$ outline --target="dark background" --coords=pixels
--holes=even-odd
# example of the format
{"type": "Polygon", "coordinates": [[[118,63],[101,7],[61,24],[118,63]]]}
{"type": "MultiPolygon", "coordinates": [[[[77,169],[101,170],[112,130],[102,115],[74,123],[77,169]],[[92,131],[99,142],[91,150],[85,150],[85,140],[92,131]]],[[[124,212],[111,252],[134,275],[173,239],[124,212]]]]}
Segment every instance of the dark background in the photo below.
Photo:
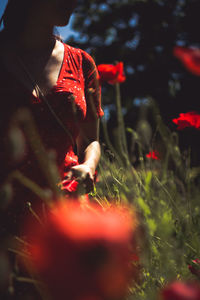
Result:
{"type": "MultiPolygon", "coordinates": [[[[172,130],[176,130],[176,125],[171,121],[182,112],[195,111],[200,112],[200,78],[187,71],[178,59],[173,56],[173,48],[177,45],[189,47],[193,46],[200,47],[200,36],[199,32],[200,24],[200,0],[113,0],[101,1],[80,0],[73,21],[72,28],[79,32],[78,38],[70,37],[65,41],[73,46],[82,48],[91,54],[95,60],[97,65],[104,63],[112,64],[118,61],[123,61],[127,79],[121,86],[122,103],[126,125],[132,128],[136,128],[140,114],[141,107],[148,106],[150,98],[155,100],[165,124],[172,130]]],[[[198,143],[199,144],[200,131],[190,128],[178,133],[181,149],[191,148],[193,153],[192,164],[200,164],[198,143]]],[[[112,130],[116,125],[116,116],[113,104],[114,94],[113,88],[108,85],[104,85],[102,91],[104,109],[110,113],[107,115],[109,130],[112,136],[112,130]]],[[[146,118],[150,123],[155,130],[151,117],[151,109],[147,109],[146,118]]]]}

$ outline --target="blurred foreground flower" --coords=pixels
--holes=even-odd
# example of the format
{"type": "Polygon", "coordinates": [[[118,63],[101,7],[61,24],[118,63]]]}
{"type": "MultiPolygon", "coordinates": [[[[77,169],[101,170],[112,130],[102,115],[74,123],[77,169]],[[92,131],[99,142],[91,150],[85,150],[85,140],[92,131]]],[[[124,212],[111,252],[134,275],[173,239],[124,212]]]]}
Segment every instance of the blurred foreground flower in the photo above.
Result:
{"type": "Polygon", "coordinates": [[[188,70],[195,75],[200,76],[200,49],[196,48],[189,48],[178,46],[176,46],[173,52],[176,57],[181,60],[181,61],[188,70]]]}
{"type": "Polygon", "coordinates": [[[120,62],[115,65],[109,64],[101,64],[97,66],[100,78],[99,77],[100,83],[107,82],[110,84],[121,83],[125,81],[126,79],[125,75],[124,74],[123,62],[120,62]]]}
{"type": "Polygon", "coordinates": [[[30,254],[30,259],[29,263],[33,270],[46,285],[52,299],[63,299],[80,300],[84,299],[115,300],[122,299],[127,293],[129,284],[138,278],[138,262],[134,261],[137,256],[135,248],[136,244],[134,234],[137,225],[134,212],[127,208],[123,207],[113,207],[105,209],[101,207],[91,204],[84,206],[77,202],[70,201],[57,203],[48,213],[44,227],[34,223],[25,224],[26,232],[30,245],[26,251],[28,250],[30,254]]]}
{"type": "Polygon", "coordinates": [[[161,299],[166,300],[200,300],[200,286],[198,282],[185,282],[175,281],[164,288],[161,292],[161,299]]]}
{"type": "Polygon", "coordinates": [[[200,277],[200,259],[196,259],[191,261],[193,262],[189,265],[188,266],[188,267],[192,274],[196,275],[199,279],[200,277]]]}
{"type": "Polygon", "coordinates": [[[172,121],[179,126],[176,128],[179,130],[182,130],[187,127],[193,127],[197,129],[200,129],[200,114],[194,111],[191,112],[184,113],[180,113],[179,115],[179,118],[173,119],[172,121]]]}
{"type": "Polygon", "coordinates": [[[151,151],[147,154],[146,155],[147,158],[150,158],[154,160],[160,160],[159,154],[158,151],[154,150],[156,151],[151,151]]]}

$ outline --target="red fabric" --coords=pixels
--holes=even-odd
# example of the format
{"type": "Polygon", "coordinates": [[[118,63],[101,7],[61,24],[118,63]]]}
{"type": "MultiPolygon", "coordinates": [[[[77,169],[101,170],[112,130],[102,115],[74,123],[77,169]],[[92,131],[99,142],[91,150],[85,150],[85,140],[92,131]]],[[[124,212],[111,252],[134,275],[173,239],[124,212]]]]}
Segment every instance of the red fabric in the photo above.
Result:
{"type": "MultiPolygon", "coordinates": [[[[2,62],[0,60],[0,77],[1,81],[0,88],[0,98],[2,103],[4,103],[4,108],[0,113],[0,139],[4,139],[6,127],[13,112],[22,107],[28,107],[32,112],[41,138],[46,150],[55,149],[56,157],[56,161],[60,171],[61,177],[66,167],[68,170],[72,161],[74,166],[78,164],[78,158],[74,152],[75,141],[79,133],[81,125],[85,122],[89,122],[95,118],[103,115],[101,104],[100,88],[97,81],[98,73],[96,66],[91,56],[81,49],[77,49],[65,44],[64,45],[64,58],[58,79],[56,84],[46,96],[46,98],[54,111],[72,137],[71,140],[69,136],[59,124],[43,100],[33,96],[31,92],[16,78],[11,73],[7,72],[2,62]],[[94,116],[94,108],[96,114],[94,116]]],[[[42,185],[45,181],[36,162],[32,158],[30,151],[25,160],[20,163],[20,169],[29,177],[42,185]]],[[[3,151],[0,155],[2,168],[1,169],[1,179],[8,170],[8,160],[5,159],[3,151]]]]}

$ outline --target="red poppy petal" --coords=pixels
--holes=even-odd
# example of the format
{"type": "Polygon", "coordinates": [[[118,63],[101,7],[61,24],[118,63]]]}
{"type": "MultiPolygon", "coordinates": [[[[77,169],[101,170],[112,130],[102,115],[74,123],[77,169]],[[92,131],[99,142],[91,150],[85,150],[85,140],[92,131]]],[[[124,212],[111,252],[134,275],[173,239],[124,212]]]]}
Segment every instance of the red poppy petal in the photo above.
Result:
{"type": "Polygon", "coordinates": [[[98,65],[97,67],[99,74],[99,79],[101,83],[106,82],[107,82],[110,84],[121,83],[125,81],[126,79],[123,69],[123,62],[120,62],[115,65],[105,64],[98,65]]]}
{"type": "Polygon", "coordinates": [[[156,160],[160,160],[160,159],[158,151],[154,150],[156,151],[151,151],[147,154],[146,155],[147,158],[150,158],[156,160]]]}
{"type": "Polygon", "coordinates": [[[172,123],[173,122],[177,125],[178,125],[177,129],[180,130],[181,130],[187,127],[193,127],[197,129],[200,129],[200,114],[196,113],[198,112],[191,111],[193,112],[181,113],[180,113],[178,118],[172,119],[172,123]]]}
{"type": "Polygon", "coordinates": [[[173,53],[177,58],[181,60],[181,61],[188,70],[195,75],[200,76],[200,49],[192,49],[178,46],[174,48],[173,53]]]}

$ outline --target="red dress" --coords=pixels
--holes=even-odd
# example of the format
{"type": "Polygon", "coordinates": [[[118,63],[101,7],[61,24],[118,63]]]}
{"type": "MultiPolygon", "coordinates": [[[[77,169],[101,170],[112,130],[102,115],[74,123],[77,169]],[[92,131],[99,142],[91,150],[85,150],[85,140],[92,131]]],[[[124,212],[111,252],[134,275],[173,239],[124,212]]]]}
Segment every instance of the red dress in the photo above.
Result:
{"type": "MultiPolygon", "coordinates": [[[[28,107],[31,111],[35,120],[38,132],[45,147],[46,151],[54,150],[56,154],[56,161],[61,175],[73,165],[78,164],[78,159],[74,151],[75,142],[83,123],[92,121],[97,117],[101,117],[103,113],[101,106],[101,101],[100,88],[96,84],[98,76],[96,66],[91,56],[84,51],[64,44],[64,56],[62,65],[58,79],[56,84],[46,96],[48,102],[62,124],[61,126],[44,101],[33,96],[29,90],[5,69],[2,63],[0,63],[0,98],[3,108],[0,113],[1,117],[0,122],[0,138],[4,139],[6,132],[6,128],[13,113],[20,107],[28,107]],[[89,96],[92,91],[92,98],[89,96]],[[63,130],[63,125],[67,130],[63,130]]],[[[19,170],[28,177],[43,187],[46,185],[46,180],[40,170],[37,162],[29,150],[25,158],[15,166],[19,170]]],[[[5,150],[0,150],[1,165],[0,176],[1,180],[14,168],[5,157],[5,150]]]]}
{"type": "MultiPolygon", "coordinates": [[[[97,70],[94,62],[90,55],[83,51],[64,44],[64,57],[58,80],[56,84],[51,90],[46,97],[51,107],[61,122],[67,129],[72,137],[72,140],[55,118],[44,101],[33,96],[31,92],[13,75],[6,69],[0,55],[0,99],[1,103],[0,114],[0,187],[10,173],[16,169],[43,188],[48,188],[47,177],[42,173],[38,162],[28,143],[27,142],[26,155],[17,161],[11,161],[7,149],[7,144],[8,128],[13,114],[21,108],[28,108],[31,112],[43,144],[47,153],[52,149],[56,155],[56,162],[62,178],[64,172],[68,170],[72,165],[78,164],[78,158],[75,154],[75,150],[74,146],[81,127],[86,122],[90,122],[95,118],[104,115],[101,106],[100,90],[95,84],[97,77],[97,70]],[[93,89],[93,104],[90,100],[88,89],[93,89]]],[[[7,248],[8,242],[10,236],[19,235],[23,226],[23,220],[25,216],[32,217],[26,206],[27,201],[31,202],[34,209],[40,215],[42,209],[37,211],[37,203],[43,202],[30,189],[16,181],[12,181],[13,191],[12,203],[3,210],[0,209],[0,244],[7,248]]],[[[28,293],[29,289],[32,298],[33,294],[32,287],[19,283],[15,283],[15,295],[16,299],[21,299],[21,295],[28,293]]],[[[9,256],[14,266],[15,256],[9,253],[9,256]]],[[[3,197],[0,189],[0,200],[6,201],[3,197]]],[[[38,299],[36,294],[34,299],[38,299]]]]}

